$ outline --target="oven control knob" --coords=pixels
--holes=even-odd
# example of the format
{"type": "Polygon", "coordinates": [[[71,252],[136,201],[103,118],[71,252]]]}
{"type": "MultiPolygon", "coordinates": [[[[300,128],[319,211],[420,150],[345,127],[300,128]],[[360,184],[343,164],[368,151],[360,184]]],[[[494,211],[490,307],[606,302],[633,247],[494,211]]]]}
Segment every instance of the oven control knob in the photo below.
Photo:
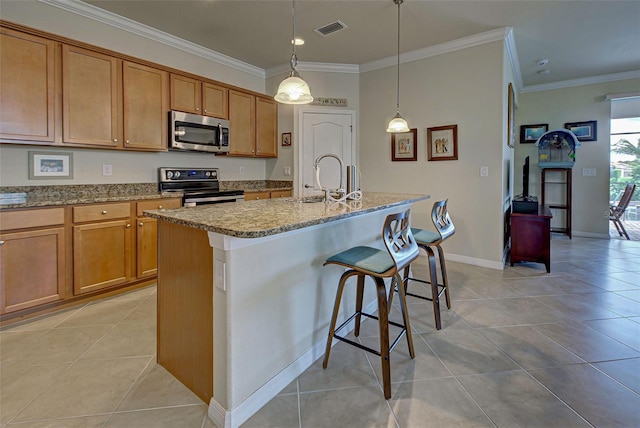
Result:
{"type": "Polygon", "coordinates": [[[166,174],[167,179],[171,179],[173,176],[173,172],[171,171],[167,171],[166,174]]]}
{"type": "Polygon", "coordinates": [[[181,174],[180,171],[175,171],[174,176],[176,177],[174,178],[179,178],[181,174]]]}
{"type": "Polygon", "coordinates": [[[206,177],[208,177],[212,174],[211,173],[210,171],[206,171],[205,174],[206,177]]]}

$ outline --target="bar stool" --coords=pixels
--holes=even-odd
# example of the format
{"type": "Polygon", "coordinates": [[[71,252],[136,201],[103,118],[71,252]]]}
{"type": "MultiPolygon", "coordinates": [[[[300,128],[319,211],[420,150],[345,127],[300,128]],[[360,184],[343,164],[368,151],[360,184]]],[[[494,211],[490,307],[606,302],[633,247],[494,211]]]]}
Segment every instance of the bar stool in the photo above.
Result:
{"type": "Polygon", "coordinates": [[[432,301],[434,313],[436,329],[440,331],[441,327],[440,305],[439,298],[444,291],[447,308],[451,310],[451,302],[450,298],[444,253],[441,244],[443,242],[455,233],[455,227],[448,213],[447,206],[447,200],[435,202],[432,209],[431,218],[437,232],[416,228],[411,229],[419,247],[426,250],[429,267],[429,281],[409,277],[409,270],[407,267],[404,272],[405,294],[410,296],[432,301]],[[411,280],[431,285],[431,298],[407,292],[408,281],[411,280]],[[433,248],[437,249],[439,259],[442,283],[438,283],[436,264],[433,248]]]}
{"type": "Polygon", "coordinates": [[[409,210],[401,213],[387,215],[383,228],[382,236],[387,251],[365,246],[354,247],[330,257],[325,261],[324,265],[335,264],[349,268],[340,278],[328,336],[323,368],[327,368],[333,337],[381,357],[384,395],[386,399],[391,398],[390,371],[390,362],[389,355],[402,337],[406,335],[410,356],[414,359],[414,351],[404,289],[404,284],[399,273],[419,256],[419,249],[409,226],[409,210]],[[337,334],[344,327],[355,318],[355,337],[359,336],[361,319],[361,315],[378,320],[380,336],[380,347],[379,351],[362,345],[337,334]],[[357,276],[356,303],[355,313],[337,328],[335,327],[342,295],[346,282],[352,276],[357,276]],[[391,278],[391,289],[398,288],[404,325],[388,320],[389,308],[384,278],[391,278]],[[365,278],[368,274],[374,281],[377,291],[378,317],[362,311],[365,278]],[[403,329],[390,346],[389,341],[389,324],[403,329]]]}

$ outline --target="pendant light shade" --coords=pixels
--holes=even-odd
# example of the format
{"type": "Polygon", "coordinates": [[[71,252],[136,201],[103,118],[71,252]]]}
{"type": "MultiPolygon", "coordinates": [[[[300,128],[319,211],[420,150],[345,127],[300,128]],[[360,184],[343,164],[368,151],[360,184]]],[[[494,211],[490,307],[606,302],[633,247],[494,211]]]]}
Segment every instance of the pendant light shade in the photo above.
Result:
{"type": "Polygon", "coordinates": [[[402,117],[400,114],[399,104],[400,105],[399,99],[400,79],[399,73],[400,59],[400,6],[404,0],[392,0],[398,7],[398,23],[397,27],[398,31],[397,40],[398,45],[397,52],[397,111],[395,116],[389,123],[386,131],[392,133],[407,132],[410,130],[406,121],[402,117]]]}
{"type": "MultiPolygon", "coordinates": [[[[291,70],[288,77],[283,80],[279,85],[277,93],[274,98],[277,102],[285,104],[307,104],[313,101],[308,84],[302,79],[296,69],[297,63],[297,58],[295,50],[296,43],[292,43],[293,47],[293,52],[290,60],[291,70]]],[[[296,40],[295,27],[295,0],[293,0],[293,6],[292,10],[293,20],[293,35],[292,40],[296,40]]]]}

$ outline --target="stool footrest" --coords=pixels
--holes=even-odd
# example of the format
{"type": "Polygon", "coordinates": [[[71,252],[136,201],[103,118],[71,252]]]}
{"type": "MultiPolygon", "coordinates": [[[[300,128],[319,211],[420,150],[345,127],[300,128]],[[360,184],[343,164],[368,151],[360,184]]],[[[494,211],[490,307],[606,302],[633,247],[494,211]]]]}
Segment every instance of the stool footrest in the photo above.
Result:
{"type": "MultiPolygon", "coordinates": [[[[369,318],[378,320],[378,317],[364,312],[356,312],[338,327],[334,331],[333,337],[337,339],[350,344],[364,350],[372,353],[378,356],[382,356],[379,351],[369,347],[367,347],[359,343],[338,335],[337,333],[358,315],[363,315],[369,318]]],[[[388,323],[397,327],[401,328],[402,330],[389,347],[389,353],[391,353],[394,349],[400,340],[405,336],[406,332],[406,326],[395,322],[388,319],[388,323]]]]}
{"type": "MultiPolygon", "coordinates": [[[[424,300],[433,301],[433,298],[430,298],[425,296],[419,295],[406,291],[405,294],[409,296],[420,298],[424,300]]],[[[405,277],[405,284],[410,280],[426,284],[431,284],[431,282],[414,278],[407,277],[406,279],[405,277]]],[[[441,284],[437,284],[437,287],[441,288],[439,289],[437,297],[438,297],[439,299],[443,292],[445,292],[446,288],[445,286],[441,284]]],[[[397,293],[397,289],[396,287],[396,291],[397,293]]]]}

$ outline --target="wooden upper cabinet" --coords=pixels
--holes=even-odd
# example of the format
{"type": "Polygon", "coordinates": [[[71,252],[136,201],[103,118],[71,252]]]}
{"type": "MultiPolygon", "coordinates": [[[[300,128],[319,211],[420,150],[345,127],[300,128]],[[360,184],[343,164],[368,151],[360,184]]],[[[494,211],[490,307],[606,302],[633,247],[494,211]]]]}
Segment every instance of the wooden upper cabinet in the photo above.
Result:
{"type": "Polygon", "coordinates": [[[201,106],[202,95],[201,97],[202,86],[201,82],[198,80],[176,74],[171,74],[170,78],[171,96],[171,109],[184,112],[196,114],[201,114],[201,106]]]}
{"type": "Polygon", "coordinates": [[[56,42],[0,27],[0,138],[3,139],[44,142],[53,143],[55,138],[55,56],[56,42]]]}
{"type": "Polygon", "coordinates": [[[255,96],[246,93],[233,90],[229,90],[229,110],[230,132],[230,155],[243,156],[255,156],[255,115],[255,96]]]}
{"type": "Polygon", "coordinates": [[[121,103],[118,96],[119,68],[120,60],[113,57],[73,46],[63,45],[62,50],[63,104],[63,143],[72,144],[111,147],[121,146],[119,125],[120,109],[121,103]]]}
{"type": "Polygon", "coordinates": [[[228,88],[177,74],[171,74],[171,109],[184,112],[220,118],[224,119],[228,119],[228,88]]]}
{"type": "Polygon", "coordinates": [[[202,102],[204,115],[225,119],[228,119],[229,115],[228,110],[228,89],[224,87],[210,83],[204,82],[202,86],[202,102]]]}
{"type": "Polygon", "coordinates": [[[276,101],[270,98],[256,97],[256,155],[263,157],[277,157],[278,153],[277,136],[277,106],[276,101]]]}
{"type": "Polygon", "coordinates": [[[154,68],[123,60],[123,76],[122,80],[123,92],[123,125],[124,147],[129,149],[158,151],[167,149],[168,116],[169,106],[169,77],[167,72],[154,68]]]}

